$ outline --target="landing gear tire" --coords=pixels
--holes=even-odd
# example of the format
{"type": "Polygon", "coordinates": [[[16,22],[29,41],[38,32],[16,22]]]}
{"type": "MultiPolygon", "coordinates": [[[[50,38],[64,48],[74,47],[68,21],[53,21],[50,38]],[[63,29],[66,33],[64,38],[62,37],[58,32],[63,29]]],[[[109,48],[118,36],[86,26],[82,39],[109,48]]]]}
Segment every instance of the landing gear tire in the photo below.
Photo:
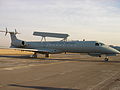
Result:
{"type": "Polygon", "coordinates": [[[107,58],[103,59],[107,62],[109,59],[107,58]]]}
{"type": "Polygon", "coordinates": [[[35,53],[31,56],[34,58],[37,58],[37,53],[35,53]]]}
{"type": "Polygon", "coordinates": [[[45,57],[48,58],[49,56],[49,54],[45,54],[45,57]]]}

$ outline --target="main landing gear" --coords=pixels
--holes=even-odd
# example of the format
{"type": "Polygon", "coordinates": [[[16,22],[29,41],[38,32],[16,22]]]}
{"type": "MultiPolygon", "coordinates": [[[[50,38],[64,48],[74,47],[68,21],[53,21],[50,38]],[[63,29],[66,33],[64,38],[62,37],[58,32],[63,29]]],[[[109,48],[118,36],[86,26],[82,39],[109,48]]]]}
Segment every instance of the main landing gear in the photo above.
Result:
{"type": "Polygon", "coordinates": [[[49,56],[48,52],[46,55],[45,53],[45,57],[48,58],[49,56]]]}
{"type": "Polygon", "coordinates": [[[37,58],[37,53],[35,52],[32,56],[33,58],[37,58]]]}
{"type": "MultiPolygon", "coordinates": [[[[35,51],[34,54],[30,57],[37,58],[37,53],[35,51]]],[[[45,57],[48,58],[49,56],[48,52],[46,55],[45,53],[45,57]]]]}

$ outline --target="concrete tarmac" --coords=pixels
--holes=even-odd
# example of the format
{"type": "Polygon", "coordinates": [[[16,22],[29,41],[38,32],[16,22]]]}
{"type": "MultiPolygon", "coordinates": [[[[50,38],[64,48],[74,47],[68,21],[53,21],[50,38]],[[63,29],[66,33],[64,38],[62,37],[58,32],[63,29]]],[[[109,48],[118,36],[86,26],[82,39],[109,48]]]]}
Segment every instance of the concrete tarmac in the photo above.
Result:
{"type": "Polygon", "coordinates": [[[73,54],[59,54],[51,55],[51,57],[47,59],[42,56],[40,56],[36,59],[29,57],[30,54],[26,55],[22,54],[22,55],[11,55],[6,54],[2,55],[1,53],[0,58],[0,90],[120,90],[120,56],[118,56],[110,57],[110,61],[109,62],[105,62],[102,60],[103,58],[92,57],[87,55],[73,54]]]}

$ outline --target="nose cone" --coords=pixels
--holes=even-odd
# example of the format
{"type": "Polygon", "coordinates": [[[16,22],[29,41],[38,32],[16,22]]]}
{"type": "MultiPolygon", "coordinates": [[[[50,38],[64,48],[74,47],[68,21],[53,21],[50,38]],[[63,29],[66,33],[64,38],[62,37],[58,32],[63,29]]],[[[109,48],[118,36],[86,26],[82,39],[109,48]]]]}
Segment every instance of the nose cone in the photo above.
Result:
{"type": "Polygon", "coordinates": [[[120,52],[117,50],[111,47],[106,47],[108,53],[111,54],[120,54],[120,52]]]}
{"type": "Polygon", "coordinates": [[[117,50],[115,48],[113,52],[117,54],[120,54],[120,52],[117,50]]]}

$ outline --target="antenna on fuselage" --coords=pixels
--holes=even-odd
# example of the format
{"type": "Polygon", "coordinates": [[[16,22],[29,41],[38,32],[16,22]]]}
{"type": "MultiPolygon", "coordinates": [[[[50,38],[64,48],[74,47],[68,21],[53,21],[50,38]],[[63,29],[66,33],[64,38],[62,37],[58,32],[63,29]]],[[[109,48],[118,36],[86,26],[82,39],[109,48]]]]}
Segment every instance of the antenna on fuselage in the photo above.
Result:
{"type": "Polygon", "coordinates": [[[85,39],[82,40],[85,41],[85,39]]]}

